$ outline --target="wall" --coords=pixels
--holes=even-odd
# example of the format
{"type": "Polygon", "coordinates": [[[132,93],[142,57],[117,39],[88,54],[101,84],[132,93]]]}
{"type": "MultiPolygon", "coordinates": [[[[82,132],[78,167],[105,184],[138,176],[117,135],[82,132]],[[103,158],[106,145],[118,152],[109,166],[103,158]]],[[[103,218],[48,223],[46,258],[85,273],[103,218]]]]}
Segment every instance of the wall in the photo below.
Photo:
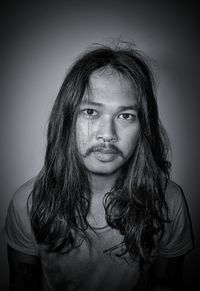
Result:
{"type": "MultiPolygon", "coordinates": [[[[1,86],[0,113],[1,146],[0,169],[1,184],[0,209],[0,227],[3,228],[7,208],[13,192],[22,184],[37,173],[42,165],[46,140],[45,135],[49,112],[68,67],[77,55],[81,52],[90,44],[96,42],[104,43],[111,37],[121,37],[126,40],[131,40],[136,44],[137,48],[143,51],[153,59],[153,66],[158,80],[158,101],[161,118],[169,134],[172,143],[173,155],[173,179],[183,187],[187,199],[191,214],[196,242],[196,250],[187,256],[184,277],[186,290],[193,290],[194,283],[198,281],[197,267],[200,237],[198,232],[199,212],[198,206],[200,201],[198,194],[199,184],[199,138],[198,134],[199,112],[198,88],[199,84],[199,50],[198,35],[197,8],[191,1],[187,4],[179,4],[175,2],[165,1],[125,1],[57,1],[38,4],[20,1],[5,6],[3,10],[4,15],[1,19],[4,30],[1,38],[2,42],[1,65],[2,74],[0,82],[1,86]]],[[[5,244],[1,239],[1,265],[3,278],[1,282],[1,290],[7,290],[8,272],[5,244]]]]}

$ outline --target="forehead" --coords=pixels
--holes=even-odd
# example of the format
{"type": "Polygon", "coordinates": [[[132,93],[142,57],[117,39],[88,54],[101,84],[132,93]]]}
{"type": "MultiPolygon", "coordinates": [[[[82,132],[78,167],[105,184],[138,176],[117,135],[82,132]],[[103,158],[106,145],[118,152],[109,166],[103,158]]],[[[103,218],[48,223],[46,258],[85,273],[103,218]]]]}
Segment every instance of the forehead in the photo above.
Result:
{"type": "Polygon", "coordinates": [[[89,80],[89,84],[87,89],[83,97],[83,101],[101,101],[106,103],[107,101],[114,102],[121,102],[136,103],[136,90],[133,84],[128,78],[115,70],[109,68],[105,68],[98,71],[93,72],[89,80]]]}

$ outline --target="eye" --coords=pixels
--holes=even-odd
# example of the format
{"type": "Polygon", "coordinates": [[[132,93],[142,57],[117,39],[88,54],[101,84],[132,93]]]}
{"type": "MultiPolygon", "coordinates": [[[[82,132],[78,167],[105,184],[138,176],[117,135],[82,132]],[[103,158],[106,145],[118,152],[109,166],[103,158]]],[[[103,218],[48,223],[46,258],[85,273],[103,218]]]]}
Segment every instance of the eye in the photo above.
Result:
{"type": "Polygon", "coordinates": [[[118,118],[123,120],[127,120],[130,121],[135,119],[136,117],[136,115],[128,113],[123,113],[119,115],[118,118]]]}
{"type": "Polygon", "coordinates": [[[84,114],[85,115],[88,117],[94,117],[98,115],[97,111],[91,108],[86,108],[88,109],[85,109],[82,111],[84,114]]]}

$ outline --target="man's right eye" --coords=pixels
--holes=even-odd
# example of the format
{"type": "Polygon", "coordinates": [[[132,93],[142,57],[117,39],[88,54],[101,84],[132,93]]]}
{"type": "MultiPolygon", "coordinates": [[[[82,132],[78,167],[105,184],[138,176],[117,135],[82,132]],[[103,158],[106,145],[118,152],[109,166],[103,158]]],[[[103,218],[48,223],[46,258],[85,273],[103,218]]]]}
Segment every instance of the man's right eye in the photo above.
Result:
{"type": "Polygon", "coordinates": [[[89,108],[86,109],[85,108],[82,112],[87,116],[90,117],[94,117],[98,115],[97,111],[93,109],[89,108]]]}

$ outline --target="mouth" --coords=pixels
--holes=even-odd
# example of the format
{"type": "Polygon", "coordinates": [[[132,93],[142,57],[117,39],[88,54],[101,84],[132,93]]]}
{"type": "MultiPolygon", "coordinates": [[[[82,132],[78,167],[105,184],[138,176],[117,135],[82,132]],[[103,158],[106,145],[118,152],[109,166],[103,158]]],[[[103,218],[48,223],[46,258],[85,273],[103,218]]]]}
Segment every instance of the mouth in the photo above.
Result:
{"type": "Polygon", "coordinates": [[[109,146],[105,146],[105,144],[100,144],[89,148],[83,156],[84,157],[88,157],[89,155],[93,155],[95,158],[96,159],[102,162],[109,162],[113,161],[116,157],[120,156],[123,158],[124,158],[123,154],[115,145],[111,144],[109,146]]]}
{"type": "Polygon", "coordinates": [[[99,149],[101,150],[94,151],[93,154],[97,160],[101,161],[102,162],[111,162],[117,157],[118,153],[115,151],[111,149],[99,149]]]}
{"type": "Polygon", "coordinates": [[[116,156],[117,152],[118,151],[108,148],[103,148],[99,149],[93,152],[96,152],[104,154],[115,154],[116,156]]]}

